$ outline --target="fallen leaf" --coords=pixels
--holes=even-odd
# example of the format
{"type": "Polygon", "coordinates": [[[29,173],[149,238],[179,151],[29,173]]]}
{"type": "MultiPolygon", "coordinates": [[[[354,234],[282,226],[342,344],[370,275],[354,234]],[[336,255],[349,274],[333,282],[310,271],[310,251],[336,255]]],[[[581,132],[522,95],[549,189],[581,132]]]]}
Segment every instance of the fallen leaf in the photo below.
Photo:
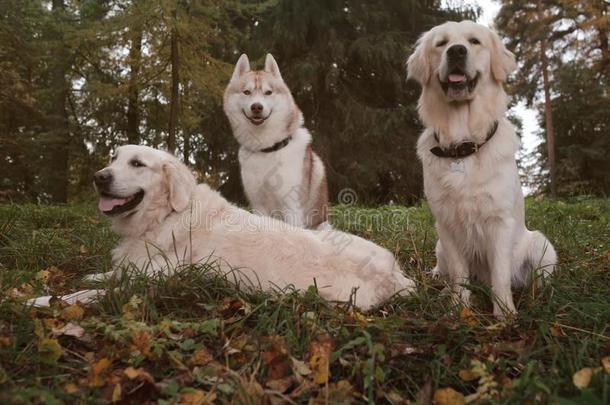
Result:
{"type": "Polygon", "coordinates": [[[74,337],[78,339],[84,338],[85,330],[80,326],[72,323],[68,323],[60,328],[53,328],[51,334],[54,337],[58,337],[64,335],[74,337]]]}
{"type": "Polygon", "coordinates": [[[312,370],[308,367],[306,363],[297,359],[293,358],[292,359],[293,371],[297,374],[302,376],[306,376],[312,374],[312,370]]]}
{"type": "Polygon", "coordinates": [[[79,249],[79,253],[81,257],[82,256],[86,255],[87,251],[86,247],[83,245],[81,245],[79,249]]]}
{"type": "Polygon", "coordinates": [[[309,350],[310,354],[309,365],[313,373],[313,379],[316,384],[325,384],[328,382],[330,375],[330,357],[333,345],[331,338],[327,335],[320,335],[317,339],[311,342],[309,350]]]}
{"type": "Polygon", "coordinates": [[[550,332],[552,336],[557,337],[564,337],[567,335],[566,334],[559,323],[555,322],[550,328],[550,332]]]}
{"type": "Polygon", "coordinates": [[[53,364],[57,362],[63,353],[63,350],[57,339],[42,338],[38,345],[38,352],[42,361],[47,364],[53,364]]]}
{"type": "Polygon", "coordinates": [[[146,371],[142,368],[134,369],[136,368],[131,367],[127,367],[124,371],[125,376],[126,376],[131,380],[138,379],[146,381],[151,383],[154,384],[154,379],[151,374],[146,371]]]}
{"type": "Polygon", "coordinates": [[[40,270],[36,275],[36,279],[40,281],[45,284],[48,282],[50,275],[50,271],[48,270],[40,270]]]}
{"type": "Polygon", "coordinates": [[[288,391],[293,385],[295,381],[294,375],[279,379],[269,380],[265,383],[267,387],[282,394],[288,391]]]}
{"type": "Polygon", "coordinates": [[[267,350],[264,352],[262,357],[267,369],[267,380],[275,380],[282,379],[290,375],[292,370],[292,360],[288,353],[284,339],[278,336],[273,336],[266,339],[268,346],[267,350]]]}
{"type": "Polygon", "coordinates": [[[61,311],[60,316],[63,319],[67,321],[76,320],[82,319],[82,318],[84,314],[84,309],[78,305],[77,304],[73,304],[66,307],[61,311]]]}
{"type": "Polygon", "coordinates": [[[476,326],[478,323],[476,318],[473,312],[470,308],[466,307],[463,307],[460,311],[459,317],[462,323],[464,323],[472,327],[472,326],[476,326]]]}
{"type": "Polygon", "coordinates": [[[583,368],[574,374],[572,379],[574,386],[580,389],[587,388],[590,383],[591,379],[593,375],[593,368],[583,368]]]}
{"type": "Polygon", "coordinates": [[[204,347],[199,349],[195,351],[189,360],[189,364],[196,366],[202,366],[207,364],[213,360],[214,358],[212,354],[208,349],[204,347]]]}
{"type": "Polygon", "coordinates": [[[120,400],[122,397],[122,388],[120,383],[117,383],[114,387],[112,393],[112,397],[111,402],[114,403],[120,401],[120,400]]]}
{"type": "Polygon", "coordinates": [[[64,391],[69,394],[74,394],[79,392],[80,391],[77,385],[73,383],[66,383],[63,387],[64,391]]]}
{"type": "Polygon", "coordinates": [[[90,369],[87,383],[89,387],[100,387],[104,386],[106,382],[105,378],[109,372],[112,364],[108,358],[103,358],[93,364],[90,369]]]}
{"type": "Polygon", "coordinates": [[[476,380],[480,377],[471,370],[465,369],[461,369],[458,373],[459,378],[463,381],[472,381],[476,380]]]}
{"type": "Polygon", "coordinates": [[[605,356],[601,361],[603,368],[607,374],[610,374],[610,356],[605,356]]]}
{"type": "Polygon", "coordinates": [[[443,388],[435,391],[433,398],[433,403],[436,405],[465,405],[466,403],[465,397],[460,393],[451,388],[443,388]]]}
{"type": "Polygon", "coordinates": [[[12,342],[12,340],[10,336],[0,336],[0,347],[7,347],[11,346],[12,342]]]}
{"type": "Polygon", "coordinates": [[[150,354],[151,342],[151,338],[148,333],[144,330],[136,330],[132,336],[132,343],[135,348],[143,355],[148,357],[150,354]]]}

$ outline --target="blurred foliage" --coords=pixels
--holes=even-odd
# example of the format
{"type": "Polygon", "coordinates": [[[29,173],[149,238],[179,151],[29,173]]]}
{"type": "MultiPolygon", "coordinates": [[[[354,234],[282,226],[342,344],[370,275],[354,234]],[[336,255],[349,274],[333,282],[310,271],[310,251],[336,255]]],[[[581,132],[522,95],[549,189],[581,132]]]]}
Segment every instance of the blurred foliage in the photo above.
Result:
{"type": "Polygon", "coordinates": [[[91,174],[103,165],[112,148],[123,143],[142,143],[158,147],[166,147],[171,103],[170,35],[176,31],[178,40],[180,93],[176,152],[232,201],[243,201],[234,141],[222,109],[222,93],[238,55],[246,51],[254,61],[261,61],[267,51],[275,55],[314,135],[315,146],[327,163],[333,197],[341,187],[355,188],[363,202],[412,201],[421,197],[420,166],[415,158],[414,147],[419,128],[415,110],[418,88],[405,82],[404,62],[420,32],[446,20],[477,17],[469,8],[442,9],[440,1],[390,1],[204,0],[2,0],[0,7],[0,139],[0,199],[61,202],[89,197],[91,174]]]}
{"type": "MultiPolygon", "coordinates": [[[[540,137],[544,139],[546,126],[544,110],[540,41],[545,40],[549,67],[551,102],[554,124],[554,134],[557,158],[558,193],[563,196],[585,193],[606,196],[610,194],[609,167],[604,157],[610,152],[610,82],[610,2],[606,0],[501,0],[502,7],[495,21],[497,28],[506,39],[508,47],[515,52],[519,63],[519,69],[511,85],[511,92],[539,110],[540,137]]],[[[544,169],[547,157],[546,142],[543,142],[528,160],[532,163],[525,169],[530,188],[545,192],[548,187],[548,172],[544,169]]]]}

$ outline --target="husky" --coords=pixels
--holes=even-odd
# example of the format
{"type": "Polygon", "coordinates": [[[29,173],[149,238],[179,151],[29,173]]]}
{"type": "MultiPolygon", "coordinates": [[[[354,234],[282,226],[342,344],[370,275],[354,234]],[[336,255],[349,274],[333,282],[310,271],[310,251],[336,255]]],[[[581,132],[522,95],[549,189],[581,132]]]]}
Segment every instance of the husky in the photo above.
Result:
{"type": "Polygon", "coordinates": [[[252,71],[247,55],[243,54],[239,59],[224,95],[224,110],[229,120],[235,137],[240,145],[238,156],[245,193],[252,209],[257,214],[278,219],[298,227],[312,229],[328,229],[328,190],[324,164],[311,147],[312,136],[304,126],[304,119],[281,75],[278,65],[271,54],[267,54],[264,70],[252,71]]]}

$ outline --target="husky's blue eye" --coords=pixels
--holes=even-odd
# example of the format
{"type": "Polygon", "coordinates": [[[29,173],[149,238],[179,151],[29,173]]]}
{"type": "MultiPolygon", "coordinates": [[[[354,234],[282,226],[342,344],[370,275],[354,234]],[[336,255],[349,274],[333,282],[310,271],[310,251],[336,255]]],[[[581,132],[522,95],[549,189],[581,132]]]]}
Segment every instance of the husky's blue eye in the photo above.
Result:
{"type": "Polygon", "coordinates": [[[251,91],[249,90],[244,90],[243,93],[245,95],[251,95],[251,91]]]}

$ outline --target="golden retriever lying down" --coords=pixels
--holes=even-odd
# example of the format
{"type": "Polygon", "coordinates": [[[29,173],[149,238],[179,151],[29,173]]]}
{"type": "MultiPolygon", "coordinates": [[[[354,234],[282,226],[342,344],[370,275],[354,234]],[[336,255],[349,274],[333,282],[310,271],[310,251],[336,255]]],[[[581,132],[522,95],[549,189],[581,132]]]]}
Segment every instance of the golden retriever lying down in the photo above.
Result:
{"type": "MultiPolygon", "coordinates": [[[[118,148],[112,158],[110,165],[95,174],[95,183],[99,196],[99,209],[111,218],[113,229],[122,237],[112,253],[114,265],[132,263],[147,272],[168,271],[182,264],[196,263],[210,258],[216,259],[223,270],[240,269],[234,274],[247,280],[257,280],[264,289],[292,285],[301,291],[316,283],[321,296],[331,301],[348,301],[353,289],[357,287],[356,306],[367,311],[396,293],[412,291],[414,282],[404,276],[399,265],[389,251],[359,237],[334,230],[315,232],[298,228],[268,217],[254,215],[231,204],[218,193],[205,184],[198,184],[188,168],[168,153],[143,146],[127,145],[118,148]]],[[[90,277],[93,281],[105,279],[111,272],[90,277]]]]}

